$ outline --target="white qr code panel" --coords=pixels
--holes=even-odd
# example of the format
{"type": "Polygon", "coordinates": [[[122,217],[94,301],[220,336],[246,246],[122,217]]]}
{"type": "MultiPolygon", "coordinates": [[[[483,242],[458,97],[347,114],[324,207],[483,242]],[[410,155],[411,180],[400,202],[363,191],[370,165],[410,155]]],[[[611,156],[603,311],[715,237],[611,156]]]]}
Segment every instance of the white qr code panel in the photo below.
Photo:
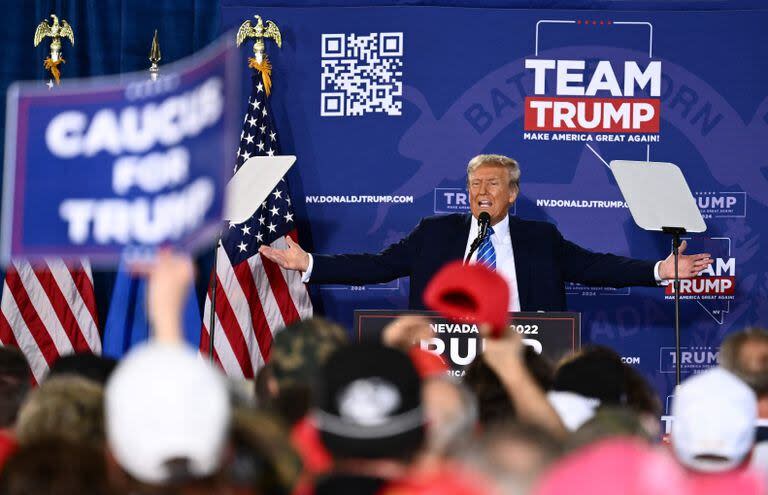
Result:
{"type": "Polygon", "coordinates": [[[372,33],[364,35],[340,33],[340,34],[322,34],[321,59],[322,68],[321,85],[321,116],[335,117],[348,116],[361,116],[367,114],[378,113],[394,116],[402,115],[403,73],[403,33],[372,33]]]}

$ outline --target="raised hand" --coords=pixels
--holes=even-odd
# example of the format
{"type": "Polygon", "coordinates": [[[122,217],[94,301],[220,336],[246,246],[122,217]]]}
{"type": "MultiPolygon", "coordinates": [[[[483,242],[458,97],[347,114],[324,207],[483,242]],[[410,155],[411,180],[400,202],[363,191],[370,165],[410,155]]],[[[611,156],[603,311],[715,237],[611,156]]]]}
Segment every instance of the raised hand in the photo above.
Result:
{"type": "Polygon", "coordinates": [[[133,274],[142,275],[148,279],[147,294],[147,305],[149,319],[152,324],[153,336],[156,341],[168,343],[178,343],[183,341],[182,330],[182,311],[190,288],[194,281],[195,271],[193,262],[188,255],[175,253],[167,249],[162,249],[157,254],[155,259],[150,262],[141,262],[133,263],[130,268],[133,274]]]}
{"type": "Polygon", "coordinates": [[[435,335],[430,326],[430,320],[424,316],[416,315],[405,315],[399,317],[387,325],[382,332],[382,342],[388,346],[398,348],[406,352],[415,344],[422,340],[429,339],[435,335]]]}
{"type": "MultiPolygon", "coordinates": [[[[679,247],[678,273],[680,279],[692,278],[696,276],[707,267],[713,263],[710,253],[704,253],[689,255],[683,255],[688,243],[684,240],[679,247]]],[[[664,280],[674,279],[674,255],[670,254],[666,259],[662,261],[659,267],[659,276],[664,280]]]]}
{"type": "Polygon", "coordinates": [[[262,245],[259,249],[260,253],[283,268],[291,270],[306,271],[309,265],[309,254],[301,248],[297,243],[292,240],[290,236],[285,237],[288,247],[287,249],[276,249],[266,245],[262,245]]]}

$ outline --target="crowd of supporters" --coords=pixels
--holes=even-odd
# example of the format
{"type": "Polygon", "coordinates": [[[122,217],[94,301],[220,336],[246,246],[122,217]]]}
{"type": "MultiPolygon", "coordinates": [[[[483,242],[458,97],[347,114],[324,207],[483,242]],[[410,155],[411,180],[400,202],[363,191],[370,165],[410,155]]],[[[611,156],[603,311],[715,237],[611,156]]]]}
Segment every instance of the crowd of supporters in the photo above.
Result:
{"type": "MultiPolygon", "coordinates": [[[[291,325],[274,335],[270,359],[253,383],[231,383],[196,350],[186,347],[180,335],[182,304],[194,274],[188,258],[164,253],[149,271],[148,301],[154,337],[117,362],[91,355],[70,355],[54,363],[47,378],[33,389],[28,363],[19,349],[0,347],[0,495],[81,494],[222,494],[279,495],[368,494],[395,495],[460,494],[766,494],[768,466],[768,386],[768,332],[754,328],[728,336],[720,351],[720,365],[686,379],[676,390],[671,405],[671,431],[661,431],[662,402],[645,378],[608,347],[589,346],[553,364],[524,344],[515,332],[498,332],[486,325],[480,328],[488,337],[483,350],[460,378],[450,373],[443,359],[421,349],[416,342],[433,334],[426,318],[412,316],[400,318],[385,329],[379,342],[353,343],[344,327],[318,317],[291,325]]],[[[470,283],[465,294],[451,294],[450,303],[472,312],[473,290],[470,283]]]]}

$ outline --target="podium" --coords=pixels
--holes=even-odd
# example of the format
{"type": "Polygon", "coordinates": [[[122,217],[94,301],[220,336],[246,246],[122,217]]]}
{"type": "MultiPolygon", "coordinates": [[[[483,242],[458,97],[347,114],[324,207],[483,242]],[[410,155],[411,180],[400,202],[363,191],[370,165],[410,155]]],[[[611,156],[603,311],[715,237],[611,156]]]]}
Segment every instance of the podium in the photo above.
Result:
{"type": "MultiPolygon", "coordinates": [[[[403,310],[355,310],[354,315],[354,329],[358,342],[380,341],[381,333],[388,323],[402,315],[421,315],[430,318],[435,335],[431,340],[421,342],[421,348],[442,356],[455,372],[460,374],[462,369],[474,360],[475,356],[482,351],[482,343],[476,325],[470,321],[458,322],[446,319],[431,311],[403,310]]],[[[524,344],[531,346],[538,353],[555,363],[564,356],[579,349],[581,345],[581,322],[580,313],[570,312],[518,312],[510,314],[510,327],[521,334],[524,344]]]]}

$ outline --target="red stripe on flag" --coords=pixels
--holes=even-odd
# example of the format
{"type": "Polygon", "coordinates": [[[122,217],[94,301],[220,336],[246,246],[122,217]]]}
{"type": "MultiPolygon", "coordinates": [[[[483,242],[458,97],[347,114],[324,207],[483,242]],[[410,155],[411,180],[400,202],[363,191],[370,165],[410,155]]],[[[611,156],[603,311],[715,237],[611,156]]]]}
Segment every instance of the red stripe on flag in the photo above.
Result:
{"type": "Polygon", "coordinates": [[[245,377],[250,379],[255,375],[252,367],[250,354],[246,343],[244,337],[243,329],[241,329],[227,297],[226,291],[222,290],[221,279],[217,277],[217,282],[218,286],[216,296],[216,314],[221,324],[217,330],[224,330],[230,345],[241,368],[245,377]]]}
{"type": "Polygon", "coordinates": [[[18,272],[12,268],[6,273],[6,279],[10,292],[15,300],[20,313],[27,327],[42,353],[45,360],[49,367],[59,358],[59,354],[51,336],[39,316],[31,301],[27,292],[22,283],[18,272]]]}
{"type": "Polygon", "coordinates": [[[237,279],[248,303],[251,315],[251,321],[255,336],[264,362],[268,362],[270,354],[272,342],[272,334],[271,329],[264,312],[254,280],[249,263],[245,261],[233,267],[237,279]]]}
{"type": "Polygon", "coordinates": [[[291,297],[288,287],[279,266],[259,253],[270,285],[286,326],[301,319],[291,297]]]}
{"type": "Polygon", "coordinates": [[[80,268],[74,269],[68,265],[68,268],[73,279],[76,287],[82,298],[88,311],[91,315],[95,326],[100,333],[98,321],[99,322],[96,308],[95,295],[93,284],[84,266],[80,262],[80,268]]]}
{"type": "Polygon", "coordinates": [[[19,345],[17,341],[9,323],[6,318],[5,314],[0,311],[0,342],[5,346],[9,346],[19,348],[19,345]]]}
{"type": "MultiPolygon", "coordinates": [[[[203,325],[201,333],[201,337],[200,348],[201,353],[206,360],[209,360],[209,348],[210,336],[207,329],[206,325],[203,325]]],[[[214,348],[213,356],[215,364],[224,372],[224,367],[222,363],[219,358],[218,354],[214,348]]]]}
{"type": "Polygon", "coordinates": [[[75,352],[90,352],[90,347],[68,302],[57,283],[51,271],[46,269],[44,270],[34,270],[35,275],[39,281],[51,304],[56,314],[61,325],[70,341],[75,352]]]}

